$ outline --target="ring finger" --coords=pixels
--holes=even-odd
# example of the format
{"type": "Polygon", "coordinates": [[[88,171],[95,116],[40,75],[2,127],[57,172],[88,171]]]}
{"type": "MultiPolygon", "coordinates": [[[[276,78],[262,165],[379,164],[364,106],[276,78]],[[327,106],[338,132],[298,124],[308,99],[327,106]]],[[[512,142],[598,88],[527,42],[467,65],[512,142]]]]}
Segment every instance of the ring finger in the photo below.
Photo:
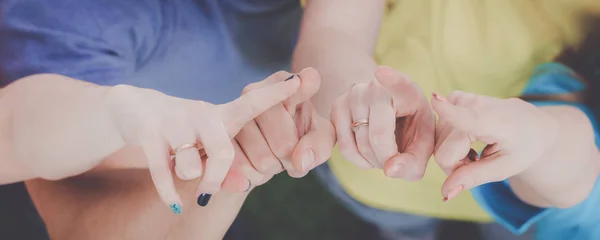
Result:
{"type": "Polygon", "coordinates": [[[166,134],[167,140],[171,146],[171,155],[174,159],[175,163],[175,172],[178,177],[183,180],[189,180],[201,177],[203,168],[197,145],[197,138],[193,129],[190,124],[182,123],[178,123],[175,125],[168,126],[165,128],[169,129],[166,134]]]}
{"type": "Polygon", "coordinates": [[[356,85],[352,88],[351,93],[349,98],[350,106],[351,118],[353,122],[353,129],[357,146],[358,149],[362,156],[374,166],[381,169],[383,166],[377,159],[370,143],[369,138],[369,124],[368,126],[370,108],[369,110],[366,85],[360,84],[362,85],[356,85]]]}

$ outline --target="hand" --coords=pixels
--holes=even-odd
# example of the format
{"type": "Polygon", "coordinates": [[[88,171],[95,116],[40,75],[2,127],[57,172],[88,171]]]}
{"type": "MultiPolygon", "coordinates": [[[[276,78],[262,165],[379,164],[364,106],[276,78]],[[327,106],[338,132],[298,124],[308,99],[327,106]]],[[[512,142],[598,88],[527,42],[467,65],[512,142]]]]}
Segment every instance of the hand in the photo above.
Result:
{"type": "Polygon", "coordinates": [[[416,84],[412,82],[404,75],[388,67],[379,67],[375,73],[376,80],[366,83],[355,85],[350,92],[339,97],[333,105],[331,118],[336,130],[339,149],[344,157],[358,166],[364,168],[382,168],[387,176],[401,178],[409,180],[420,180],[424,174],[429,159],[433,151],[434,139],[434,128],[435,120],[432,111],[426,98],[416,84]],[[357,127],[354,134],[352,128],[353,123],[366,120],[368,124],[357,127]]]}
{"type": "Polygon", "coordinates": [[[217,105],[199,101],[195,101],[172,97],[150,89],[142,89],[124,85],[114,86],[106,97],[108,107],[116,127],[120,132],[123,140],[130,144],[140,146],[146,155],[149,170],[153,181],[162,200],[176,213],[181,212],[181,200],[174,186],[170,160],[171,156],[175,158],[174,165],[175,171],[181,179],[192,179],[200,177],[204,172],[199,187],[199,192],[210,193],[218,191],[234,159],[235,149],[231,140],[246,123],[273,106],[288,98],[297,91],[300,84],[299,79],[272,85],[250,92],[227,104],[217,105]],[[196,147],[204,150],[208,157],[204,166],[196,147]],[[196,145],[189,148],[177,149],[187,144],[196,145]]]}
{"type": "Polygon", "coordinates": [[[560,127],[555,118],[531,104],[519,99],[500,99],[463,92],[454,92],[446,98],[438,94],[434,93],[432,105],[439,118],[436,130],[435,160],[448,176],[442,189],[445,200],[453,199],[459,192],[490,182],[501,181],[521,173],[526,170],[548,153],[555,144],[560,127]],[[471,148],[471,144],[477,141],[487,144],[479,159],[471,148]]]}
{"type": "MultiPolygon", "coordinates": [[[[320,116],[314,109],[309,100],[318,90],[320,85],[320,76],[314,68],[307,68],[294,75],[282,71],[272,75],[264,81],[249,85],[244,89],[244,93],[251,93],[259,89],[288,80],[300,80],[301,84],[297,93],[280,104],[274,106],[245,125],[236,137],[243,152],[258,172],[266,176],[271,176],[280,172],[285,169],[291,177],[301,177],[307,174],[310,170],[326,161],[330,156],[336,140],[333,126],[330,121],[320,116]]],[[[264,183],[252,181],[254,186],[264,183]]]]}

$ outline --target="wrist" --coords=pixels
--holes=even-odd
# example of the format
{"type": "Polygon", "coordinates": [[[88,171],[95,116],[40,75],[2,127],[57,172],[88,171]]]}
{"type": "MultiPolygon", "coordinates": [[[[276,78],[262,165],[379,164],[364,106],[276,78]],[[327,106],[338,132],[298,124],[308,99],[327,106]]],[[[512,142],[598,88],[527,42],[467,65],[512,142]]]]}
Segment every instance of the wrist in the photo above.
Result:
{"type": "Polygon", "coordinates": [[[546,105],[537,108],[547,115],[549,124],[544,128],[548,144],[544,154],[534,161],[528,169],[509,179],[513,191],[524,201],[535,206],[567,208],[576,205],[585,199],[593,187],[598,175],[599,164],[598,151],[595,145],[594,130],[591,122],[587,115],[577,106],[569,105],[546,105]]]}

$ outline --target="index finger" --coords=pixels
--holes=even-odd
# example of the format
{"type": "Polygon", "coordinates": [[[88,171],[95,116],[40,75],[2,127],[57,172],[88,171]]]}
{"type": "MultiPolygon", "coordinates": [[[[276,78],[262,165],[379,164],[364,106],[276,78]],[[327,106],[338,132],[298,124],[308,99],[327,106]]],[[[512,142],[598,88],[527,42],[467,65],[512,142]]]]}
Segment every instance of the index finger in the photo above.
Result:
{"type": "Polygon", "coordinates": [[[426,108],[429,109],[429,105],[426,98],[418,86],[408,78],[408,76],[389,67],[380,67],[376,70],[375,74],[377,82],[383,86],[392,98],[392,101],[396,111],[396,116],[399,117],[413,114],[419,110],[426,108]]]}
{"type": "Polygon", "coordinates": [[[220,105],[222,108],[222,119],[226,128],[230,138],[234,137],[246,123],[252,120],[275,105],[282,102],[297,92],[300,85],[300,81],[297,77],[289,81],[285,81],[263,87],[246,93],[237,99],[226,104],[220,105]]]}

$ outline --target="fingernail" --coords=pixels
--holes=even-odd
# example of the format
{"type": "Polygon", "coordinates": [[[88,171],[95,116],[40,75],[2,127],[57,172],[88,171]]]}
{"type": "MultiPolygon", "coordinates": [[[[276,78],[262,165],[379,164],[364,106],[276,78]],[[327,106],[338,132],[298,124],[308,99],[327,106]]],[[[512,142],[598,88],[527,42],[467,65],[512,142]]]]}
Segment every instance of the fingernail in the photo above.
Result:
{"type": "Polygon", "coordinates": [[[462,191],[464,187],[463,185],[459,185],[453,189],[448,193],[447,197],[444,198],[443,201],[446,202],[454,198],[462,191]]]}
{"type": "Polygon", "coordinates": [[[468,153],[467,157],[471,162],[478,161],[479,159],[479,155],[475,150],[471,148],[468,153]]]}
{"type": "Polygon", "coordinates": [[[311,148],[307,148],[309,149],[306,149],[303,155],[302,164],[302,170],[306,172],[307,171],[308,171],[310,167],[314,164],[315,155],[313,150],[311,148]]]}
{"type": "Polygon", "coordinates": [[[296,75],[297,74],[292,74],[292,75],[285,79],[284,81],[287,81],[293,79],[296,75]]]}
{"type": "Polygon", "coordinates": [[[209,204],[210,199],[212,196],[212,194],[203,193],[199,195],[197,199],[197,204],[202,207],[207,206],[208,202],[209,204]]]}
{"type": "Polygon", "coordinates": [[[182,209],[180,204],[171,204],[170,207],[172,211],[176,214],[180,214],[182,210],[182,209]]]}
{"type": "Polygon", "coordinates": [[[441,95],[436,92],[434,92],[433,91],[432,96],[435,98],[439,100],[444,102],[448,102],[446,98],[445,97],[441,95]]]}

